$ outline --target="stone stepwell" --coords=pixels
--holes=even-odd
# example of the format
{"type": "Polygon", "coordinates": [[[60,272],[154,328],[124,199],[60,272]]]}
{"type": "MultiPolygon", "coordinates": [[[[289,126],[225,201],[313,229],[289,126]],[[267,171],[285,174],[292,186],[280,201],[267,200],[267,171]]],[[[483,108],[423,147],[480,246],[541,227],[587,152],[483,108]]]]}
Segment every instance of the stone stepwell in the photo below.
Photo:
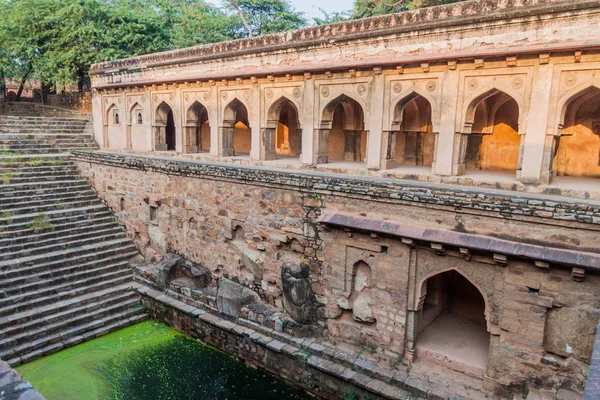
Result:
{"type": "Polygon", "coordinates": [[[0,358],[15,366],[143,320],[147,318],[135,291],[129,260],[139,254],[107,206],[103,204],[86,180],[81,177],[68,152],[72,149],[96,149],[90,119],[80,118],[31,116],[29,112],[20,115],[0,115],[0,358]]]}

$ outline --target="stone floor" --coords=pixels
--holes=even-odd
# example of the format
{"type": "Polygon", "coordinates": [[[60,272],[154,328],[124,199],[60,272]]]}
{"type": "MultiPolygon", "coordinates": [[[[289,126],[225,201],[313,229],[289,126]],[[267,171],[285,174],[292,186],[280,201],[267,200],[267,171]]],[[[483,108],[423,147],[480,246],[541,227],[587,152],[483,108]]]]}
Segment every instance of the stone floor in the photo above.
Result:
{"type": "Polygon", "coordinates": [[[458,316],[446,314],[441,316],[419,335],[417,339],[417,358],[431,362],[476,378],[483,378],[487,364],[490,339],[485,325],[458,316]]]}
{"type": "Polygon", "coordinates": [[[10,367],[7,363],[0,361],[0,400],[44,400],[44,397],[39,394],[31,385],[30,383],[22,379],[21,375],[10,367]]]}

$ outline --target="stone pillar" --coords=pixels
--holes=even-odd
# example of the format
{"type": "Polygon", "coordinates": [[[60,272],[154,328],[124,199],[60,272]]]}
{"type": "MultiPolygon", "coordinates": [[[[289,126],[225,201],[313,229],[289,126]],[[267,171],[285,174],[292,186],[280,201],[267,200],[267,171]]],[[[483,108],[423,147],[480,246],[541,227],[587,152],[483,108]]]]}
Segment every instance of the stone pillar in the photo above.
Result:
{"type": "Polygon", "coordinates": [[[198,143],[198,127],[194,125],[188,125],[184,128],[185,130],[185,139],[183,153],[197,153],[200,147],[200,143],[198,143]]]}
{"type": "Polygon", "coordinates": [[[466,170],[466,155],[469,138],[469,134],[456,133],[457,152],[456,163],[454,170],[454,175],[464,175],[466,170]]]}
{"type": "Polygon", "coordinates": [[[108,125],[103,125],[102,132],[102,138],[103,148],[109,148],[109,142],[108,125]]]}
{"type": "Polygon", "coordinates": [[[396,164],[396,149],[397,131],[383,131],[383,146],[385,150],[384,157],[381,168],[384,169],[390,169],[395,168],[396,164]]]}
{"type": "Polygon", "coordinates": [[[315,142],[317,139],[316,130],[312,129],[319,124],[318,118],[315,114],[314,106],[318,103],[318,99],[315,98],[315,87],[314,80],[310,74],[305,74],[304,85],[304,89],[302,92],[302,109],[299,113],[300,125],[302,127],[301,144],[302,142],[300,159],[303,164],[312,164],[315,160],[315,142]]]}
{"type": "Polygon", "coordinates": [[[132,148],[132,143],[131,122],[126,125],[126,148],[127,150],[131,150],[132,148]]]}
{"type": "Polygon", "coordinates": [[[233,124],[230,126],[225,126],[221,127],[221,141],[222,145],[221,156],[226,157],[235,156],[235,151],[233,146],[234,128],[233,124]]]}
{"type": "Polygon", "coordinates": [[[323,164],[328,163],[329,136],[330,128],[324,129],[315,129],[317,139],[316,142],[315,159],[314,164],[323,164]]]}
{"type": "Polygon", "coordinates": [[[345,129],[344,134],[345,139],[344,142],[345,149],[344,158],[345,161],[357,161],[356,152],[357,148],[356,147],[356,136],[358,133],[358,131],[345,129]]]}
{"type": "Polygon", "coordinates": [[[223,147],[221,142],[222,136],[220,126],[221,123],[219,119],[223,117],[219,110],[220,103],[218,97],[217,91],[215,87],[211,87],[209,97],[207,108],[210,130],[210,135],[211,139],[210,146],[210,156],[221,156],[220,152],[223,147]]]}
{"type": "Polygon", "coordinates": [[[264,128],[262,134],[262,142],[264,147],[262,157],[263,160],[276,160],[276,144],[277,128],[264,128]]]}
{"type": "MultiPolygon", "coordinates": [[[[435,112],[440,115],[440,120],[438,127],[438,141],[437,152],[434,158],[436,160],[434,174],[447,176],[457,174],[460,169],[464,172],[464,165],[460,168],[458,160],[464,160],[464,151],[467,149],[461,147],[461,134],[457,133],[456,124],[456,119],[462,120],[458,113],[462,112],[462,108],[458,104],[458,91],[460,79],[459,69],[453,70],[448,69],[440,80],[443,84],[442,96],[440,104],[436,105],[440,110],[435,112]]],[[[436,130],[436,123],[434,123],[434,130],[436,130]]],[[[436,114],[433,118],[438,118],[436,114]]]]}
{"type": "Polygon", "coordinates": [[[364,110],[365,114],[365,129],[368,133],[367,139],[366,158],[366,165],[368,169],[375,170],[381,168],[382,159],[383,113],[385,101],[385,77],[382,72],[375,69],[372,83],[370,96],[368,104],[368,109],[364,110]]]}
{"type": "Polygon", "coordinates": [[[154,126],[155,147],[154,150],[157,151],[166,151],[167,149],[166,138],[166,127],[164,126],[154,126]]]}
{"type": "Polygon", "coordinates": [[[249,106],[247,109],[248,113],[249,126],[251,135],[251,139],[250,158],[253,160],[260,160],[261,156],[261,127],[260,114],[261,94],[261,90],[259,89],[259,85],[253,85],[250,91],[250,97],[248,102],[249,106]]]}
{"type": "Polygon", "coordinates": [[[519,110],[520,113],[528,113],[520,117],[519,133],[525,133],[520,178],[521,182],[531,184],[548,183],[550,179],[550,171],[552,167],[552,159],[543,159],[547,148],[551,149],[553,140],[552,136],[558,127],[551,126],[548,131],[548,115],[552,117],[561,110],[554,110],[554,113],[550,113],[550,97],[553,92],[552,87],[552,65],[537,65],[532,72],[532,78],[531,99],[536,99],[529,104],[529,110],[519,110]],[[521,126],[521,121],[527,121],[526,127],[521,126]]]}
{"type": "Polygon", "coordinates": [[[417,323],[417,319],[416,312],[409,309],[406,322],[407,326],[406,333],[407,333],[406,342],[406,347],[404,355],[404,360],[407,364],[411,364],[415,358],[416,341],[417,323]]]}

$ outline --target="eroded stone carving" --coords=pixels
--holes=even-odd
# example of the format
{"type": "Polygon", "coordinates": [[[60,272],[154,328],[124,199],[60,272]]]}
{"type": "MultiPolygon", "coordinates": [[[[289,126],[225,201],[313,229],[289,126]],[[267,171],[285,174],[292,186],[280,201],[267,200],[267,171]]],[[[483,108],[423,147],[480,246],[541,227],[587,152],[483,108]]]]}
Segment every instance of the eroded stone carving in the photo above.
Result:
{"type": "Polygon", "coordinates": [[[252,304],[259,303],[261,302],[260,296],[255,292],[248,288],[230,280],[222,277],[218,282],[217,287],[217,306],[220,313],[237,318],[242,315],[242,308],[252,304]]]}
{"type": "Polygon", "coordinates": [[[309,276],[309,266],[304,263],[298,263],[285,262],[282,267],[283,299],[284,308],[296,322],[303,324],[307,324],[312,322],[314,309],[314,297],[309,276]]]}
{"type": "Polygon", "coordinates": [[[189,288],[195,290],[208,287],[212,280],[211,272],[206,268],[200,265],[187,260],[180,256],[175,254],[167,254],[157,263],[156,267],[152,272],[153,278],[156,283],[163,288],[168,288],[173,285],[189,288]]]}

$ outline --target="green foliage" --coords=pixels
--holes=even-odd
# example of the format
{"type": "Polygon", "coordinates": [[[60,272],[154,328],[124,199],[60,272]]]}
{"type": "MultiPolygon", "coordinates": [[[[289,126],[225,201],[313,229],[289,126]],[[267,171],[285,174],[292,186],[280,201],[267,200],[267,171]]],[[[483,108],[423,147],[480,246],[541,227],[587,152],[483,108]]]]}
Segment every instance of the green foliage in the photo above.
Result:
{"type": "Polygon", "coordinates": [[[351,19],[356,19],[369,17],[379,15],[400,12],[408,10],[412,10],[425,7],[454,3],[463,0],[396,0],[356,0],[352,14],[351,19]]]}
{"type": "Polygon", "coordinates": [[[1,182],[6,185],[11,183],[13,179],[19,176],[20,174],[21,173],[11,171],[7,171],[0,174],[0,182],[1,182]]]}
{"type": "Polygon", "coordinates": [[[249,32],[244,28],[242,19],[236,12],[233,4],[237,5],[242,12],[245,19],[250,27],[253,36],[265,35],[273,33],[294,30],[305,26],[307,22],[302,13],[296,11],[288,1],[284,0],[232,0],[225,3],[230,13],[234,15],[234,19],[238,22],[237,26],[239,27],[235,35],[238,37],[244,37],[249,36],[249,32]]]}
{"type": "Polygon", "coordinates": [[[360,396],[356,391],[356,390],[349,388],[350,389],[346,389],[344,393],[344,400],[360,400],[360,396]]]}
{"type": "Polygon", "coordinates": [[[28,225],[28,228],[35,233],[39,233],[43,231],[55,231],[55,226],[50,220],[47,215],[43,214],[39,214],[31,220],[28,225]]]}

